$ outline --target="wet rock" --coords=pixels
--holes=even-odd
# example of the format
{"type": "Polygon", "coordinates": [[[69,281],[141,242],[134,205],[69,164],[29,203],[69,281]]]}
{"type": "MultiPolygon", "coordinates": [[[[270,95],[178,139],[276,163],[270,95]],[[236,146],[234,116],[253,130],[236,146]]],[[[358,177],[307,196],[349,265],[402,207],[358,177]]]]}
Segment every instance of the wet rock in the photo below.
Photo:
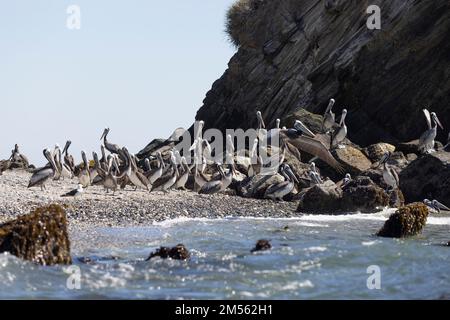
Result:
{"type": "Polygon", "coordinates": [[[426,224],[429,211],[428,207],[422,203],[413,203],[406,206],[400,208],[397,212],[390,216],[382,228],[377,234],[377,236],[383,237],[400,238],[413,236],[417,235],[421,233],[426,224]]]}
{"type": "Polygon", "coordinates": [[[344,170],[354,176],[359,175],[372,167],[372,163],[363,152],[352,146],[347,146],[342,149],[336,149],[333,153],[337,160],[344,165],[344,170]]]}
{"type": "Polygon", "coordinates": [[[298,211],[306,213],[327,214],[331,214],[336,213],[341,211],[341,204],[342,192],[340,188],[333,182],[331,180],[327,180],[323,184],[314,186],[305,192],[301,201],[298,208],[298,211]]]}
{"type": "MultiPolygon", "coordinates": [[[[421,153],[419,150],[419,140],[418,139],[407,142],[398,143],[396,146],[396,150],[405,154],[413,154],[420,155],[421,153]]],[[[439,141],[435,141],[435,149],[438,150],[438,149],[442,149],[443,145],[439,141]]]]}
{"type": "Polygon", "coordinates": [[[389,197],[386,192],[374,183],[369,177],[360,176],[355,178],[344,188],[341,207],[343,211],[351,212],[360,211],[366,213],[374,212],[378,211],[382,208],[388,206],[389,202],[389,197]]]}
{"type": "Polygon", "coordinates": [[[368,146],[369,147],[363,149],[364,154],[373,162],[379,162],[384,155],[389,152],[393,153],[395,150],[395,146],[392,145],[387,143],[378,143],[368,146]]]}
{"type": "Polygon", "coordinates": [[[258,240],[255,246],[251,251],[252,253],[260,251],[266,251],[271,249],[272,247],[272,246],[269,240],[264,240],[258,240]]]}
{"type": "Polygon", "coordinates": [[[176,260],[187,260],[191,257],[189,252],[183,244],[179,244],[176,246],[171,248],[167,247],[161,247],[154,252],[152,252],[148,258],[145,260],[148,261],[152,259],[152,258],[159,257],[163,259],[167,259],[170,258],[176,260]]]}
{"type": "Polygon", "coordinates": [[[52,205],[39,208],[30,214],[22,216],[10,222],[0,225],[0,253],[4,252],[8,252],[20,258],[42,265],[71,264],[72,260],[70,254],[70,243],[67,230],[67,222],[65,210],[60,205],[52,205]]]}
{"type": "Polygon", "coordinates": [[[441,151],[428,155],[421,156],[416,160],[411,163],[399,174],[400,184],[400,188],[404,195],[406,202],[423,201],[423,199],[450,199],[450,153],[441,151]]]}
{"type": "Polygon", "coordinates": [[[286,179],[279,174],[273,175],[262,175],[260,174],[252,177],[248,177],[244,180],[241,183],[237,189],[237,195],[247,198],[255,198],[260,199],[264,198],[264,195],[268,187],[274,184],[282,182],[286,179]]]}

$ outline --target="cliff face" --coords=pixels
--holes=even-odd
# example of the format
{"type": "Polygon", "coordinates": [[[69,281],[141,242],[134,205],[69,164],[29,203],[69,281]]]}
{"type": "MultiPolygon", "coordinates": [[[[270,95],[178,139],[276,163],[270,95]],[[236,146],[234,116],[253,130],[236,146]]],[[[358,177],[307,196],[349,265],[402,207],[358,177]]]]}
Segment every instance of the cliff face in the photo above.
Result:
{"type": "MultiPolygon", "coordinates": [[[[261,110],[268,126],[274,126],[277,118],[284,120],[300,108],[316,113],[323,113],[330,98],[335,98],[337,102],[334,110],[338,116],[343,108],[349,109],[348,122],[350,139],[362,146],[381,141],[393,143],[417,139],[426,128],[426,121],[421,111],[424,106],[437,113],[447,130],[450,124],[450,2],[446,0],[421,1],[417,0],[256,0],[239,0],[239,5],[229,15],[228,28],[233,40],[239,47],[223,76],[214,83],[196,117],[197,120],[204,120],[207,128],[247,128],[256,126],[255,110],[261,110]],[[368,6],[374,4],[381,7],[381,30],[368,30],[366,23],[369,16],[366,12],[368,6]]],[[[444,142],[448,132],[440,131],[438,138],[444,142]]],[[[289,126],[293,124],[282,121],[282,125],[289,126]]]]}

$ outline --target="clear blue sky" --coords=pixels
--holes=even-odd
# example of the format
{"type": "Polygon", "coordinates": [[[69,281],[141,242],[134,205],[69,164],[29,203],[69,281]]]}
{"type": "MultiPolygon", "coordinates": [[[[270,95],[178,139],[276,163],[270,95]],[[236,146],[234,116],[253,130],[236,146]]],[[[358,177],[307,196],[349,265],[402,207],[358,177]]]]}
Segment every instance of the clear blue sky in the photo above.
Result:
{"type": "Polygon", "coordinates": [[[224,30],[225,12],[234,0],[193,0],[167,1],[145,0],[13,0],[0,0],[0,159],[7,158],[15,143],[19,143],[23,152],[34,162],[41,165],[44,161],[41,152],[44,147],[52,147],[58,142],[62,147],[67,139],[73,140],[72,153],[79,159],[79,151],[83,149],[89,152],[99,150],[101,133],[106,125],[111,128],[109,141],[125,146],[136,153],[155,137],[168,137],[176,127],[187,127],[194,121],[194,117],[212,83],[221,76],[235,50],[228,41],[224,30]],[[81,8],[81,30],[70,30],[66,28],[67,7],[74,4],[81,8]]]}

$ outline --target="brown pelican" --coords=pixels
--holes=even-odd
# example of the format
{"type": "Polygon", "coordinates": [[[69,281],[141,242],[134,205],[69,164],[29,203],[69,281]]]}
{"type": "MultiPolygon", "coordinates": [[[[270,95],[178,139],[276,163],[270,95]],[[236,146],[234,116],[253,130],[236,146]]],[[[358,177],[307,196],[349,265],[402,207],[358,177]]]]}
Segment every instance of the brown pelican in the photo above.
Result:
{"type": "Polygon", "coordinates": [[[159,191],[168,192],[168,190],[174,186],[179,176],[179,174],[177,166],[175,162],[175,157],[172,151],[169,152],[170,156],[169,160],[171,166],[167,173],[160,178],[156,182],[153,186],[152,191],[159,191]]]}
{"type": "Polygon", "coordinates": [[[391,157],[391,152],[387,152],[382,158],[378,167],[382,165],[384,165],[383,172],[383,179],[388,186],[389,187],[393,190],[397,189],[399,186],[399,178],[397,172],[392,168],[388,165],[388,162],[391,157]]]}
{"type": "Polygon", "coordinates": [[[99,161],[99,164],[101,168],[105,171],[109,170],[108,169],[108,159],[107,159],[104,145],[102,143],[101,147],[101,151],[102,157],[99,161]]]}
{"type": "Polygon", "coordinates": [[[332,148],[338,147],[336,148],[344,148],[346,147],[340,144],[345,141],[348,131],[345,121],[347,115],[347,111],[345,108],[342,112],[341,118],[337,132],[333,133],[332,142],[332,144],[331,142],[332,148]]]}
{"type": "Polygon", "coordinates": [[[117,155],[114,156],[110,156],[108,160],[108,169],[104,178],[103,179],[103,185],[106,190],[107,194],[111,189],[113,192],[113,196],[117,190],[118,186],[118,179],[116,174],[119,172],[119,168],[117,159],[117,155]]]}
{"type": "Polygon", "coordinates": [[[45,189],[45,184],[49,179],[54,177],[54,176],[57,171],[56,165],[55,165],[53,156],[48,148],[43,151],[44,156],[48,161],[47,165],[41,168],[35,170],[29,182],[28,187],[29,188],[36,186],[40,186],[41,190],[45,189]]]}
{"type": "Polygon", "coordinates": [[[82,158],[83,162],[83,167],[79,174],[78,179],[79,179],[79,183],[85,188],[89,187],[91,184],[91,180],[89,163],[87,159],[86,154],[84,151],[81,151],[82,158]]]}
{"type": "Polygon", "coordinates": [[[103,140],[103,143],[105,147],[110,153],[117,154],[120,156],[121,160],[126,161],[127,157],[124,153],[123,148],[120,148],[117,144],[113,144],[108,142],[107,137],[110,131],[110,128],[105,128],[100,140],[103,140]]]}
{"type": "Polygon", "coordinates": [[[12,149],[12,153],[10,159],[10,160],[14,162],[21,162],[25,168],[28,168],[29,166],[29,162],[26,156],[20,153],[18,144],[15,144],[15,147],[13,151],[12,149]]]}
{"type": "Polygon", "coordinates": [[[444,129],[443,125],[442,125],[437,116],[435,112],[430,113],[427,109],[423,109],[426,119],[428,127],[428,130],[424,132],[421,136],[419,140],[419,150],[424,153],[428,153],[436,151],[434,149],[435,139],[437,135],[437,128],[438,126],[444,129]],[[434,125],[432,125],[432,120],[434,125]]]}
{"type": "Polygon", "coordinates": [[[433,200],[431,201],[427,199],[426,199],[422,202],[426,205],[431,209],[439,213],[441,213],[441,211],[445,211],[450,212],[450,208],[449,208],[443,204],[436,200],[433,200]]]}
{"type": "Polygon", "coordinates": [[[165,165],[164,161],[160,152],[156,152],[156,156],[158,164],[158,167],[152,170],[150,168],[149,159],[146,159],[146,164],[148,168],[148,170],[145,174],[149,181],[152,186],[163,174],[163,170],[165,169],[165,165]]]}
{"type": "Polygon", "coordinates": [[[324,132],[327,133],[332,129],[335,123],[335,115],[332,110],[333,107],[335,103],[335,99],[331,99],[325,112],[322,125],[323,129],[324,132]]]}
{"type": "Polygon", "coordinates": [[[298,179],[292,171],[288,164],[282,164],[280,167],[280,172],[285,177],[285,181],[270,186],[266,191],[264,197],[275,201],[278,200],[282,201],[284,197],[292,192],[295,186],[295,183],[299,183],[298,179]]]}
{"type": "Polygon", "coordinates": [[[195,172],[194,173],[194,180],[195,182],[194,191],[198,191],[209,181],[205,175],[196,167],[194,167],[195,172]]]}
{"type": "Polygon", "coordinates": [[[298,150],[306,152],[320,159],[326,163],[340,173],[343,173],[343,167],[333,156],[328,149],[322,142],[315,138],[313,133],[308,130],[301,122],[297,122],[295,128],[280,131],[280,136],[282,144],[285,144],[288,150],[292,152],[294,155],[298,153],[298,150]],[[294,151],[292,147],[296,147],[294,151]]]}
{"type": "Polygon", "coordinates": [[[73,174],[75,170],[75,164],[73,156],[69,154],[68,150],[71,145],[72,142],[70,141],[71,140],[67,141],[63,150],[64,160],[64,164],[69,168],[73,174]]]}
{"type": "Polygon", "coordinates": [[[344,189],[352,180],[351,174],[347,173],[344,178],[345,179],[343,179],[337,183],[335,184],[342,189],[344,189]]]}
{"type": "Polygon", "coordinates": [[[259,140],[255,139],[253,142],[252,147],[250,153],[251,164],[248,170],[248,176],[251,177],[259,174],[263,165],[263,161],[262,157],[258,154],[257,149],[259,140]]]}
{"type": "Polygon", "coordinates": [[[77,188],[61,196],[62,197],[79,197],[83,195],[84,190],[82,185],[80,183],[77,188]]]}
{"type": "Polygon", "coordinates": [[[181,189],[186,190],[185,186],[188,180],[190,172],[190,169],[188,165],[185,157],[182,157],[181,160],[181,166],[183,170],[176,182],[175,187],[175,189],[181,189]]]}
{"type": "Polygon", "coordinates": [[[134,157],[132,157],[127,148],[123,148],[123,150],[127,158],[128,162],[127,168],[125,172],[131,182],[135,187],[135,191],[137,188],[141,188],[149,191],[149,187],[150,183],[146,176],[141,172],[140,172],[138,168],[134,157]]]}
{"type": "Polygon", "coordinates": [[[54,151],[54,159],[57,170],[57,174],[55,175],[54,180],[58,180],[61,178],[64,180],[66,178],[70,179],[73,178],[73,174],[71,170],[66,163],[62,163],[62,153],[60,148],[57,144],[54,151]]]}
{"type": "Polygon", "coordinates": [[[317,172],[316,165],[313,161],[310,165],[311,168],[309,172],[309,176],[311,180],[311,185],[315,185],[322,184],[324,183],[319,173],[317,172]]]}
{"type": "Polygon", "coordinates": [[[233,165],[229,165],[230,167],[228,172],[224,172],[223,168],[222,168],[221,164],[217,164],[217,167],[219,171],[221,178],[220,180],[210,181],[203,185],[199,192],[201,194],[214,194],[226,190],[231,183],[232,183],[233,177],[235,170],[233,165]]]}

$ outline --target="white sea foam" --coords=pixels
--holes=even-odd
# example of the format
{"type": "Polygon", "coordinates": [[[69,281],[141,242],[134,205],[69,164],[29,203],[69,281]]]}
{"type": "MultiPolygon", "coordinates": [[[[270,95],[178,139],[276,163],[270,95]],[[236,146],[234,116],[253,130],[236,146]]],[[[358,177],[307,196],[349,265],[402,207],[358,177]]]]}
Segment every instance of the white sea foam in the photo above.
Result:
{"type": "Polygon", "coordinates": [[[310,247],[305,249],[305,251],[312,252],[323,252],[327,250],[327,248],[323,246],[313,246],[315,247],[310,247]]]}

